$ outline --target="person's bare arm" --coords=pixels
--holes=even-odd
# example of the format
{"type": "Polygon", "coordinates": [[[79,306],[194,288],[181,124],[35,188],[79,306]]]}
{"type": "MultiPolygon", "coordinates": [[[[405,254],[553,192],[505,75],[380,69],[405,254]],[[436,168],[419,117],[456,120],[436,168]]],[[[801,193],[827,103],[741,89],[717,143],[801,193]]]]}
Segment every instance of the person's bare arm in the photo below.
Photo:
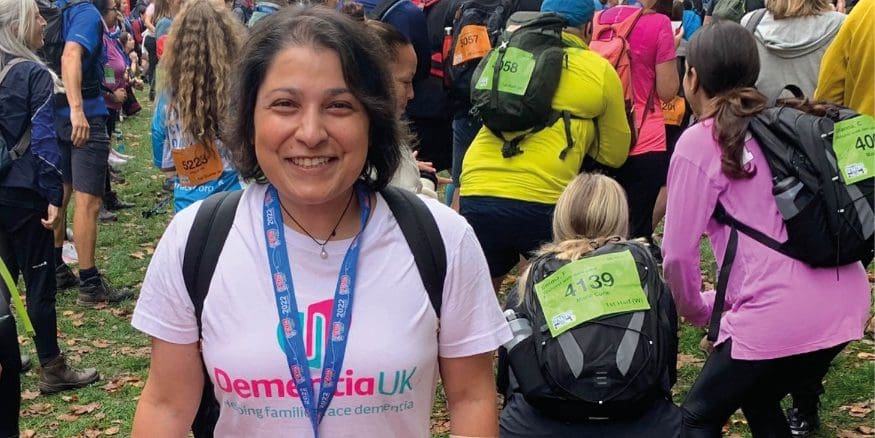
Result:
{"type": "Polygon", "coordinates": [[[439,358],[440,371],[446,396],[451,426],[451,436],[480,437],[498,437],[498,412],[496,402],[496,391],[493,370],[493,351],[472,356],[457,358],[439,358]]]}
{"type": "Polygon", "coordinates": [[[656,65],[656,89],[658,97],[664,102],[669,102],[677,96],[679,86],[679,82],[676,59],[673,59],[656,65]]]}
{"type": "Polygon", "coordinates": [[[84,113],[82,93],[82,57],[85,49],[77,43],[73,42],[67,42],[64,47],[61,62],[61,70],[62,78],[70,111],[70,120],[72,128],[71,141],[74,146],[81,146],[88,140],[90,133],[90,127],[84,113]]]}
{"type": "Polygon", "coordinates": [[[169,437],[186,437],[198,408],[204,385],[201,354],[197,343],[181,345],[169,343],[152,337],[151,363],[147,381],[137,407],[132,428],[132,438],[169,437]]]}

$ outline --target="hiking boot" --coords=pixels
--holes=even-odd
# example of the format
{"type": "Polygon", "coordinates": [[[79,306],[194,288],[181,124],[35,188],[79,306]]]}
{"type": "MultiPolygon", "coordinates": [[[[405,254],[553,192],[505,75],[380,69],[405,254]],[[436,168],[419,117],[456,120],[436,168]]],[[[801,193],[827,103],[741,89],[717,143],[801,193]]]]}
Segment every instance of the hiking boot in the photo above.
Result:
{"type": "Polygon", "coordinates": [[[21,364],[21,366],[20,373],[24,374],[32,368],[32,361],[29,355],[24,355],[24,354],[20,356],[21,364]]]}
{"type": "Polygon", "coordinates": [[[86,283],[80,283],[79,290],[78,304],[88,306],[92,306],[101,303],[116,303],[131,298],[134,292],[126,288],[117,289],[110,284],[102,274],[98,274],[97,278],[90,280],[86,283]]]}
{"type": "Polygon", "coordinates": [[[65,355],[62,353],[41,367],[39,375],[39,389],[42,394],[53,394],[61,391],[84,387],[99,380],[99,375],[96,369],[92,368],[88,368],[80,370],[70,367],[66,362],[65,355]]]}
{"type": "Polygon", "coordinates": [[[135,204],[126,202],[121,200],[116,192],[112,191],[105,194],[103,200],[104,206],[107,210],[111,211],[115,211],[123,209],[131,208],[135,206],[135,204]]]}
{"type": "Polygon", "coordinates": [[[172,193],[174,192],[175,184],[174,179],[172,178],[165,178],[164,182],[162,186],[162,190],[172,193]]]}
{"type": "Polygon", "coordinates": [[[104,207],[101,207],[99,212],[98,219],[103,223],[114,222],[118,220],[118,216],[104,207]]]}
{"type": "Polygon", "coordinates": [[[787,418],[792,436],[802,438],[811,436],[812,433],[819,428],[820,424],[819,416],[816,411],[812,415],[804,414],[797,408],[789,408],[787,411],[787,418]]]}
{"type": "Polygon", "coordinates": [[[70,288],[79,284],[79,280],[77,276],[73,273],[70,267],[66,263],[56,266],[56,289],[61,290],[70,288]]]}

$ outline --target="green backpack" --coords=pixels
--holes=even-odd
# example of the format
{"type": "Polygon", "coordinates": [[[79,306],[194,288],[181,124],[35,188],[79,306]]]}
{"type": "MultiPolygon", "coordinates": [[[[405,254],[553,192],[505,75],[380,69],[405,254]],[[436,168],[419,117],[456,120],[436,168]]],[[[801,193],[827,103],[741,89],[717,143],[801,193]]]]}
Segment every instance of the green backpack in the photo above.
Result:
{"type": "Polygon", "coordinates": [[[730,20],[739,23],[742,17],[747,13],[747,9],[745,0],[719,0],[714,6],[712,16],[727,20],[730,20]]]}
{"type": "MultiPolygon", "coordinates": [[[[495,135],[504,141],[502,152],[505,159],[523,153],[519,145],[525,137],[551,126],[560,119],[565,120],[568,145],[559,156],[563,160],[573,145],[570,130],[570,112],[553,110],[552,103],[564,64],[568,61],[564,49],[566,45],[562,40],[562,30],[567,24],[558,14],[544,13],[519,22],[519,27],[508,29],[502,36],[499,43],[479,63],[472,77],[471,92],[472,114],[481,118],[484,125],[495,135]],[[520,133],[512,138],[504,137],[507,132],[520,133]]],[[[508,22],[513,23],[514,17],[508,22]]]]}

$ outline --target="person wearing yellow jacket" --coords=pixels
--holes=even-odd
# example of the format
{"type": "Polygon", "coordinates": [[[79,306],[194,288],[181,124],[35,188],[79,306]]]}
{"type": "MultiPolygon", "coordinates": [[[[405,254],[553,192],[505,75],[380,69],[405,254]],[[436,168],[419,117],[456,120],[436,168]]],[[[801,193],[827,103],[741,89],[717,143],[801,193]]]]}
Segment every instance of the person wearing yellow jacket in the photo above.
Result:
{"type": "Polygon", "coordinates": [[[850,13],[821,61],[817,88],[814,96],[816,100],[825,100],[843,105],[865,114],[875,117],[875,64],[875,27],[872,22],[875,18],[875,0],[860,0],[850,13]]]}
{"type": "Polygon", "coordinates": [[[554,12],[565,18],[568,24],[562,34],[567,57],[552,104],[554,110],[571,112],[570,130],[574,145],[561,160],[560,154],[568,145],[565,122],[561,119],[549,127],[528,136],[518,144],[523,153],[507,158],[501,154],[504,141],[485,127],[481,128],[464,157],[461,177],[460,212],[472,226],[487,258],[491,275],[497,291],[504,276],[518,263],[520,256],[526,258],[544,243],[552,240],[551,222],[554,206],[563,190],[581,170],[584,159],[588,156],[603,165],[616,168],[624,163],[629,153],[630,131],[626,117],[622,86],[616,71],[605,59],[587,47],[592,35],[593,3],[573,0],[544,0],[540,12],[554,12]]]}

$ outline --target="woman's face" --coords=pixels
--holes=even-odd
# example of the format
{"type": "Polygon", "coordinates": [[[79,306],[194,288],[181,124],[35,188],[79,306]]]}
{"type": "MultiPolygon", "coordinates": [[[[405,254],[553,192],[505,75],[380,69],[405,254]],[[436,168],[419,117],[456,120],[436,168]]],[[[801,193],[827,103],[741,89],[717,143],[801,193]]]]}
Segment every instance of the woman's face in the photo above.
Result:
{"type": "Polygon", "coordinates": [[[134,37],[129,36],[125,43],[125,48],[124,46],[125,51],[129,53],[130,52],[135,50],[135,42],[133,38],[134,37]]]}
{"type": "Polygon", "coordinates": [[[390,66],[393,79],[395,100],[396,104],[396,116],[400,117],[405,111],[408,101],[414,97],[414,92],[412,83],[417,67],[417,61],[416,54],[411,43],[397,47],[396,52],[396,61],[390,66]]]}
{"type": "Polygon", "coordinates": [[[283,202],[298,208],[316,206],[346,200],[366,161],[369,139],[369,120],[365,107],[352,93],[345,82],[339,57],[333,50],[306,47],[287,47],[276,54],[257,93],[254,115],[255,149],[257,160],[266,177],[277,189],[283,202]]]}
{"type": "Polygon", "coordinates": [[[34,17],[29,29],[29,35],[26,36],[27,39],[26,44],[30,49],[35,50],[42,48],[44,44],[44,30],[47,23],[43,17],[40,14],[36,3],[34,1],[33,5],[34,17]]]}

